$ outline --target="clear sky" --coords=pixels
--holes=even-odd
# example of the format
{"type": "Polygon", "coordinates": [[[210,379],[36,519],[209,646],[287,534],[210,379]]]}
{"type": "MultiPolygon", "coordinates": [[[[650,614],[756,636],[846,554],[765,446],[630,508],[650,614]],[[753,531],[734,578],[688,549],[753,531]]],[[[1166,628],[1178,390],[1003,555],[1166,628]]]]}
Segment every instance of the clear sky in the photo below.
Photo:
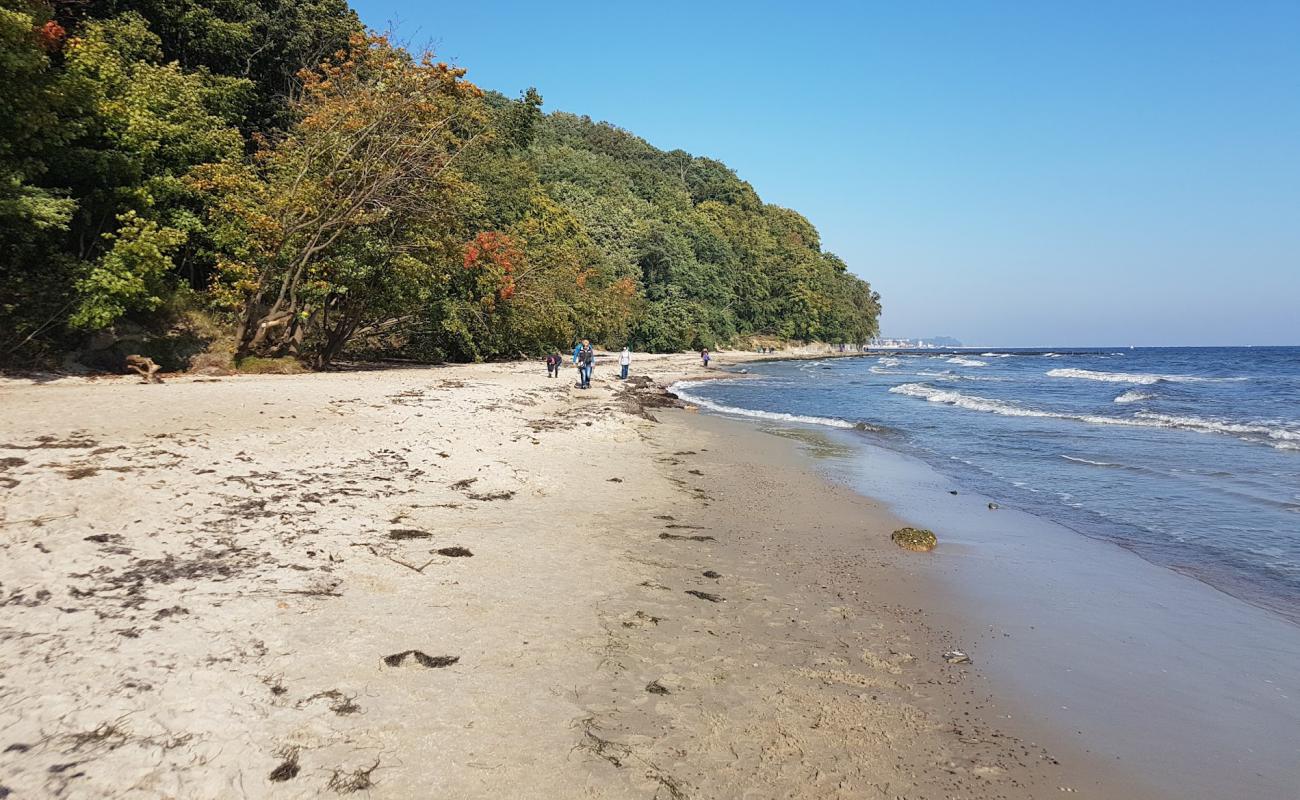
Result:
{"type": "Polygon", "coordinates": [[[476,84],[511,95],[536,85],[550,109],[611,121],[660,147],[716,157],[733,167],[766,201],[799,210],[820,229],[824,247],[840,255],[884,296],[883,333],[898,336],[953,335],[971,344],[1034,345],[1300,344],[1300,0],[932,2],[549,2],[353,0],[363,20],[468,68],[476,84]]]}

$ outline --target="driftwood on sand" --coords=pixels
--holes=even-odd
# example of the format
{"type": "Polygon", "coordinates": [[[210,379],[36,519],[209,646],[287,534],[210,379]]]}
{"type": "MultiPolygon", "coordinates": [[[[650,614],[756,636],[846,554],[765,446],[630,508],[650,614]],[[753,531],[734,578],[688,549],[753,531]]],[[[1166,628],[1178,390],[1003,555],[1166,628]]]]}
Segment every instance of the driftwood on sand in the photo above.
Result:
{"type": "Polygon", "coordinates": [[[142,383],[163,383],[162,377],[157,374],[162,368],[150,358],[138,355],[127,355],[126,360],[126,367],[142,376],[142,383]]]}

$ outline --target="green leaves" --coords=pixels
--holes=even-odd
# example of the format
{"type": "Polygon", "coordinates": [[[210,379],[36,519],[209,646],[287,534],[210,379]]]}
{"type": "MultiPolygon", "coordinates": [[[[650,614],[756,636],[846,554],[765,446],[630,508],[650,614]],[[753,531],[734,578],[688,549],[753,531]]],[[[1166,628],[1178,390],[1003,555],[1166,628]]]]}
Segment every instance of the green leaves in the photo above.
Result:
{"type": "Polygon", "coordinates": [[[631,327],[632,345],[645,350],[677,350],[723,344],[753,333],[808,340],[864,342],[874,334],[878,308],[868,285],[845,272],[843,262],[820,249],[820,238],[811,223],[796,212],[762,204],[754,190],[723,163],[679,151],[661,152],[626,131],[570,115],[554,113],[545,119],[529,152],[549,193],[573,212],[612,273],[635,276],[642,307],[631,327]]]}
{"type": "Polygon", "coordinates": [[[385,323],[381,316],[411,314],[440,278],[432,263],[450,252],[449,237],[459,233],[457,190],[462,186],[451,167],[460,152],[479,136],[487,121],[480,90],[462,79],[465,72],[425,57],[417,61],[381,36],[357,34],[348,47],[314,69],[301,72],[302,94],[292,105],[295,122],[278,140],[263,143],[250,169],[212,168],[196,170],[193,182],[211,201],[211,222],[222,249],[217,293],[239,312],[239,354],[310,356],[323,364],[340,352],[358,329],[370,330],[385,323]]]}
{"type": "Polygon", "coordinates": [[[327,361],[349,348],[368,355],[471,359],[511,357],[566,345],[575,335],[649,351],[716,347],[756,334],[861,342],[875,333],[880,297],[821,246],[815,226],[796,212],[764,204],[752,187],[720,161],[656,148],[630,132],[569,113],[544,114],[536,89],[512,99],[482,92],[463,80],[464,71],[410,53],[378,35],[365,35],[345,0],[97,0],[53,10],[21,0],[0,0],[0,360],[50,360],[91,331],[125,321],[161,334],[189,303],[220,311],[244,352],[327,361]]]}
{"type": "Polygon", "coordinates": [[[153,310],[163,302],[163,279],[172,266],[171,255],[186,239],[185,234],[173,228],[159,226],[155,221],[140,218],[133,210],[118,217],[121,228],[103,237],[112,245],[76,285],[82,300],[68,322],[74,328],[92,330],[107,327],[129,310],[153,310]]]}

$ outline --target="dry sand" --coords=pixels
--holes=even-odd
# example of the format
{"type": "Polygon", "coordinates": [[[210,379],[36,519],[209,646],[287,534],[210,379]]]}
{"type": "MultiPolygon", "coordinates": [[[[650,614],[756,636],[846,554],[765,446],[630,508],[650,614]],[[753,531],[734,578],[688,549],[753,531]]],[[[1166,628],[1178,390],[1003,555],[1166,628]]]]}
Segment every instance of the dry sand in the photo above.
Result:
{"type": "MultiPolygon", "coordinates": [[[[211,379],[174,378],[159,387],[125,379],[4,382],[0,391],[0,798],[452,797],[457,798],[930,798],[1131,797],[1137,790],[1076,754],[1048,753],[996,725],[997,704],[978,689],[978,667],[945,664],[941,653],[955,645],[915,610],[907,558],[887,541],[896,522],[866,499],[824,483],[786,443],[738,424],[675,410],[644,410],[601,363],[592,391],[573,389],[573,369],[551,381],[540,364],[508,364],[211,379]]],[[[685,357],[637,358],[633,371],[665,381],[699,372],[685,357]]]]}

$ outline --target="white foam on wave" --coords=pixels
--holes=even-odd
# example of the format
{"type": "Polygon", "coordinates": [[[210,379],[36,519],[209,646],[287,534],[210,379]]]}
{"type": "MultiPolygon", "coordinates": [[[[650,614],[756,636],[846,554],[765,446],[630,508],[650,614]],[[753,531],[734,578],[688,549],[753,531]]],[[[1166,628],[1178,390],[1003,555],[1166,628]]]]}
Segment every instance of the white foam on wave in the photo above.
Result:
{"type": "Polygon", "coordinates": [[[1300,429],[1260,423],[1240,423],[1192,417],[1140,412],[1131,417],[1122,417],[1054,412],[1024,407],[1010,402],[963,394],[959,392],[938,389],[922,384],[902,384],[891,388],[890,392],[924,399],[930,402],[1007,416],[1061,419],[1078,421],[1090,424],[1151,428],[1178,429],[1198,432],[1235,435],[1246,441],[1268,444],[1276,449],[1300,452],[1300,429]]]}
{"type": "Polygon", "coordinates": [[[1056,416],[1048,412],[1041,412],[1021,407],[1011,403],[963,394],[955,391],[938,389],[924,384],[910,383],[895,386],[888,390],[892,393],[921,398],[930,402],[955,406],[972,410],[983,411],[1010,416],[1056,416]]]}
{"type": "Polygon", "coordinates": [[[948,358],[945,363],[949,363],[971,367],[980,367],[987,366],[987,362],[982,361],[975,359],[969,359],[958,356],[953,356],[955,357],[948,358]]]}
{"type": "Polygon", "coordinates": [[[891,366],[898,366],[902,363],[901,359],[894,357],[882,357],[878,359],[878,364],[888,367],[891,366]]]}
{"type": "Polygon", "coordinates": [[[1210,377],[1162,374],[1105,372],[1072,368],[1060,368],[1050,370],[1045,374],[1049,377],[1079,379],[1108,382],[1148,385],[1164,382],[1182,383],[1235,382],[1249,380],[1244,377],[1216,378],[1210,377]]]}
{"type": "Polygon", "coordinates": [[[1154,399],[1156,395],[1149,392],[1145,392],[1135,389],[1131,389],[1114,398],[1113,402],[1119,404],[1127,404],[1154,399]]]}
{"type": "Polygon", "coordinates": [[[868,371],[875,374],[896,375],[902,375],[907,373],[899,372],[900,371],[886,369],[878,366],[870,366],[868,371]]]}
{"type": "Polygon", "coordinates": [[[874,429],[869,426],[856,424],[842,419],[746,409],[717,403],[690,393],[689,389],[708,383],[707,381],[682,381],[671,385],[670,390],[683,400],[720,413],[786,422],[819,425],[847,429],[874,429]]]}
{"type": "Polygon", "coordinates": [[[1212,432],[1258,436],[1281,442],[1300,442],[1300,430],[1258,423],[1239,423],[1193,417],[1172,415],[1149,412],[1137,412],[1134,417],[1162,426],[1212,432]]]}
{"type": "Polygon", "coordinates": [[[981,375],[961,374],[951,370],[945,370],[937,372],[928,370],[919,370],[914,374],[921,377],[929,377],[952,381],[1002,382],[1008,380],[1007,378],[994,376],[981,375]]]}
{"type": "Polygon", "coordinates": [[[1061,458],[1072,462],[1102,467],[1121,467],[1125,465],[1111,462],[1096,461],[1084,458],[1071,456],[1062,454],[1061,458]]]}
{"type": "Polygon", "coordinates": [[[980,353],[980,357],[995,358],[1006,358],[1013,357],[1015,354],[1005,353],[990,352],[980,353]]]}

